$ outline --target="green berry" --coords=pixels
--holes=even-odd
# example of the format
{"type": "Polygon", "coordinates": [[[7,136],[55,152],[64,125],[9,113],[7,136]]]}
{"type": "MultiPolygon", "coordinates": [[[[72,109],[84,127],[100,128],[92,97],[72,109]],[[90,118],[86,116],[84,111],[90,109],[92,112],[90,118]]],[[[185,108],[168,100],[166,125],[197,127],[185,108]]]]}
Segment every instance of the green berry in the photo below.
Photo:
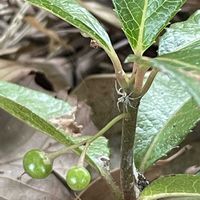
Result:
{"type": "Polygon", "coordinates": [[[33,178],[37,179],[41,179],[45,178],[50,175],[50,174],[52,171],[52,161],[51,161],[46,153],[38,149],[34,149],[29,151],[24,155],[23,161],[23,165],[25,172],[33,178]]]}
{"type": "Polygon", "coordinates": [[[89,184],[91,180],[91,176],[87,169],[83,167],[75,166],[73,167],[67,172],[66,179],[68,185],[72,190],[76,191],[80,191],[86,189],[89,184]]]}

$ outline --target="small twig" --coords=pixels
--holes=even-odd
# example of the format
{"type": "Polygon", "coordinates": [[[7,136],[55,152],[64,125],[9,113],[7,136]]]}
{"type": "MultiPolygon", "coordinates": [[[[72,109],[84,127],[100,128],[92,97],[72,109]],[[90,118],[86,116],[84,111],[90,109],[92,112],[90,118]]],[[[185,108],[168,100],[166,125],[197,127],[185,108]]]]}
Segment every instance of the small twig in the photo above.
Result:
{"type": "Polygon", "coordinates": [[[75,195],[75,199],[73,200],[81,200],[80,196],[76,194],[75,195]]]}
{"type": "Polygon", "coordinates": [[[70,150],[76,149],[77,148],[85,144],[88,140],[84,140],[76,144],[72,145],[68,147],[65,147],[55,152],[52,152],[48,153],[49,158],[52,160],[53,160],[59,156],[64,154],[70,150]]]}
{"type": "Polygon", "coordinates": [[[134,65],[134,66],[137,70],[136,72],[135,79],[134,88],[134,92],[136,96],[141,96],[141,94],[143,86],[144,77],[146,72],[146,69],[141,67],[140,68],[136,62],[134,65]]]}
{"type": "Polygon", "coordinates": [[[88,141],[85,146],[82,152],[78,162],[78,166],[83,166],[87,151],[91,143],[88,141]]]}
{"type": "Polygon", "coordinates": [[[138,65],[136,63],[132,63],[132,70],[131,79],[134,79],[135,77],[135,75],[137,71],[138,65]]]}
{"type": "Polygon", "coordinates": [[[30,4],[26,3],[24,3],[19,11],[14,18],[11,24],[0,39],[0,48],[4,48],[7,47],[7,41],[9,41],[11,37],[15,34],[22,24],[23,22],[23,20],[22,20],[25,14],[29,8],[30,6],[30,4]]]}
{"type": "Polygon", "coordinates": [[[143,96],[147,93],[153,82],[156,76],[159,71],[159,70],[154,68],[151,72],[144,85],[144,87],[143,87],[141,96],[143,96]]]}
{"type": "MultiPolygon", "coordinates": [[[[140,66],[136,63],[134,63],[132,74],[132,79],[134,76],[134,86],[129,85],[129,93],[133,92],[133,100],[132,102],[133,106],[129,107],[128,106],[128,111],[129,115],[125,118],[123,119],[122,124],[122,128],[121,149],[121,155],[120,174],[121,188],[122,188],[124,200],[136,200],[139,194],[139,190],[137,187],[137,181],[138,177],[134,161],[134,146],[135,138],[137,123],[137,119],[138,111],[140,103],[142,89],[143,87],[144,77],[147,70],[147,68],[144,68],[140,66]],[[135,71],[136,68],[136,73],[135,71]]],[[[126,109],[125,104],[123,107],[123,112],[127,112],[126,109]]]]}
{"type": "Polygon", "coordinates": [[[184,153],[192,148],[192,146],[191,145],[187,145],[182,148],[177,152],[170,157],[164,160],[158,160],[156,163],[156,165],[160,165],[158,166],[163,165],[164,165],[172,161],[184,153]]]}
{"type": "Polygon", "coordinates": [[[127,75],[124,71],[122,67],[122,65],[114,49],[108,50],[109,49],[104,49],[109,57],[110,57],[111,61],[112,61],[115,72],[116,78],[121,88],[122,87],[124,89],[128,87],[129,79],[127,75]]]}

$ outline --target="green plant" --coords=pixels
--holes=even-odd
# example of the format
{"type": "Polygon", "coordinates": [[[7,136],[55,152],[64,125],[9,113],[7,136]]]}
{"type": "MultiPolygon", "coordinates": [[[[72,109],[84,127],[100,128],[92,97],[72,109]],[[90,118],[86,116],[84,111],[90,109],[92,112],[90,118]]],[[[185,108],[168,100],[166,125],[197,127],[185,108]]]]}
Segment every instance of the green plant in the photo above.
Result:
{"type": "Polygon", "coordinates": [[[134,54],[127,57],[126,62],[133,63],[133,71],[131,75],[126,74],[106,32],[95,18],[85,9],[81,5],[81,1],[69,0],[27,0],[32,4],[47,10],[78,28],[83,33],[95,40],[105,51],[112,61],[119,87],[118,93],[120,97],[118,103],[121,114],[108,123],[103,129],[94,136],[86,139],[81,138],[77,139],[65,134],[62,130],[57,129],[51,122],[55,118],[61,118],[67,114],[72,116],[74,108],[67,103],[48,96],[19,86],[4,82],[0,82],[0,107],[37,129],[49,135],[81,156],[81,161],[85,161],[98,171],[109,185],[116,200],[146,200],[164,198],[174,198],[178,197],[200,199],[200,191],[198,185],[200,181],[200,176],[179,175],[161,178],[153,182],[141,192],[138,188],[138,171],[143,173],[159,159],[183,141],[190,131],[200,119],[200,80],[200,33],[199,29],[200,21],[200,11],[195,12],[187,21],[171,25],[160,38],[158,55],[155,59],[143,56],[144,52],[152,45],[174,16],[184,4],[186,0],[113,0],[115,10],[118,15],[125,34],[129,42],[134,54]],[[122,119],[121,162],[120,170],[121,190],[116,186],[111,177],[108,168],[99,160],[102,156],[109,157],[109,151],[107,147],[107,140],[103,135],[106,131],[122,119]],[[167,72],[170,76],[165,75],[167,72]]]}
{"type": "Polygon", "coordinates": [[[89,184],[91,180],[91,176],[87,169],[81,166],[73,166],[73,167],[69,169],[66,176],[66,180],[68,185],[72,190],[76,191],[80,191],[86,189],[89,184]]]}
{"type": "Polygon", "coordinates": [[[42,179],[48,177],[52,171],[52,162],[51,160],[46,153],[42,151],[37,149],[35,149],[28,151],[24,156],[23,160],[23,164],[25,172],[33,178],[40,179],[42,179]]]}

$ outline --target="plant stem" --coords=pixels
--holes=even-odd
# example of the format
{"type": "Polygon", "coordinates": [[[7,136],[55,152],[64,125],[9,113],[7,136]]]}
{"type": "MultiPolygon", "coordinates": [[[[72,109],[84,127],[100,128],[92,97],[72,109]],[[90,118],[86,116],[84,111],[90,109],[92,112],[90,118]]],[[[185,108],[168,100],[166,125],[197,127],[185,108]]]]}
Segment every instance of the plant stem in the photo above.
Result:
{"type": "Polygon", "coordinates": [[[57,151],[48,153],[48,157],[52,160],[53,160],[60,156],[65,154],[69,151],[77,148],[85,144],[88,140],[83,140],[85,141],[82,141],[76,144],[72,145],[68,147],[65,147],[57,151]]]}
{"type": "MultiPolygon", "coordinates": [[[[134,88],[132,88],[130,84],[129,89],[130,90],[125,92],[130,95],[133,91],[131,98],[133,98],[132,105],[128,107],[128,111],[126,109],[127,105],[123,105],[123,112],[128,112],[128,116],[123,119],[122,124],[122,128],[121,149],[121,160],[120,171],[121,187],[123,192],[124,200],[136,200],[138,196],[137,179],[138,179],[137,174],[135,169],[136,169],[134,161],[134,144],[136,131],[138,111],[141,97],[141,94],[143,86],[144,76],[146,72],[147,69],[145,68],[140,67],[136,62],[135,64],[136,72],[135,77],[134,88]]],[[[132,76],[133,78],[133,73],[132,76]]]]}
{"type": "Polygon", "coordinates": [[[86,154],[90,144],[90,142],[88,141],[85,146],[82,152],[78,162],[78,166],[83,167],[84,166],[84,162],[86,154]]]}
{"type": "Polygon", "coordinates": [[[146,71],[146,69],[144,68],[139,67],[136,62],[135,65],[137,69],[135,77],[134,89],[134,93],[136,97],[141,95],[142,88],[143,86],[143,82],[146,71]]]}
{"type": "Polygon", "coordinates": [[[90,143],[97,139],[97,138],[101,136],[111,128],[111,127],[124,118],[127,117],[128,114],[127,113],[123,113],[119,115],[113,119],[103,128],[95,135],[91,138],[89,140],[90,143]]]}
{"type": "Polygon", "coordinates": [[[142,90],[141,96],[144,96],[147,92],[151,86],[153,82],[153,80],[154,80],[156,76],[159,71],[159,70],[154,68],[151,72],[149,76],[146,81],[142,90]]]}
{"type": "Polygon", "coordinates": [[[134,144],[136,128],[137,116],[139,103],[139,99],[135,99],[135,100],[134,104],[135,108],[129,107],[128,111],[130,115],[122,120],[122,129],[121,150],[121,159],[120,172],[121,186],[123,191],[124,199],[125,200],[136,200],[137,196],[135,189],[136,189],[136,182],[137,178],[134,175],[135,164],[134,163],[134,144]]]}
{"type": "Polygon", "coordinates": [[[117,55],[114,49],[109,50],[109,51],[105,49],[105,50],[107,54],[110,58],[113,64],[113,65],[115,72],[116,78],[118,82],[122,89],[123,88],[127,88],[129,81],[129,79],[127,75],[124,71],[122,67],[121,63],[118,56],[117,55]]]}

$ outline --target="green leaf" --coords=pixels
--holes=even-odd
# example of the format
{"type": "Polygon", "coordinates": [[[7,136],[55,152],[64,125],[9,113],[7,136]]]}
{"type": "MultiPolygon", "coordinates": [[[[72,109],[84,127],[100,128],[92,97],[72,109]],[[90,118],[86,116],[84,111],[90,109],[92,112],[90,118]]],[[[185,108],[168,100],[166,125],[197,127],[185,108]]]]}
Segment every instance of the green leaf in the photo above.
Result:
{"type": "Polygon", "coordinates": [[[160,69],[165,72],[167,72],[174,76],[174,78],[178,80],[194,97],[195,99],[198,103],[200,106],[200,89],[199,91],[200,83],[200,40],[192,43],[186,47],[178,51],[160,56],[154,59],[146,58],[141,58],[144,62],[150,66],[152,66],[160,69]]]}
{"type": "MultiPolygon", "coordinates": [[[[100,136],[102,137],[99,137],[91,143],[87,151],[87,155],[89,155],[90,159],[98,166],[102,168],[106,167],[104,162],[106,160],[104,159],[109,160],[110,154],[110,150],[108,147],[108,139],[105,139],[107,138],[100,136]]],[[[73,138],[73,141],[76,143],[78,143],[85,140],[89,138],[88,136],[83,136],[85,137],[77,137],[73,138]]],[[[83,147],[79,147],[83,150],[85,148],[83,147]]]]}
{"type": "Polygon", "coordinates": [[[112,49],[112,45],[110,41],[109,37],[106,32],[100,24],[93,15],[92,15],[75,0],[26,0],[29,2],[34,5],[44,9],[59,17],[60,18],[76,27],[82,31],[82,33],[90,37],[98,42],[98,44],[108,52],[112,49]]]}
{"type": "Polygon", "coordinates": [[[162,37],[160,42],[159,49],[159,54],[166,54],[154,59],[142,59],[148,61],[149,65],[159,68],[171,74],[178,80],[179,80],[182,85],[187,88],[189,92],[193,95],[197,102],[200,104],[200,89],[199,91],[200,83],[200,56],[199,58],[200,50],[200,10],[196,11],[188,20],[184,22],[180,22],[172,25],[162,37]]]}
{"type": "Polygon", "coordinates": [[[49,120],[60,117],[68,115],[72,115],[74,108],[69,105],[69,104],[62,101],[54,98],[42,93],[13,84],[0,81],[0,107],[16,117],[27,123],[31,126],[37,129],[54,137],[58,142],[65,143],[70,139],[70,136],[61,132],[54,127],[49,121],[49,120]]]}
{"type": "Polygon", "coordinates": [[[159,34],[166,26],[169,22],[172,17],[176,14],[185,2],[187,0],[143,0],[137,1],[139,0],[113,0],[115,7],[117,13],[121,21],[123,29],[135,54],[140,55],[149,47],[155,42],[155,40],[159,34]]]}
{"type": "Polygon", "coordinates": [[[103,168],[104,168],[106,163],[104,163],[105,161],[105,159],[109,161],[110,153],[110,151],[108,147],[107,149],[108,145],[108,140],[104,137],[100,137],[93,142],[91,144],[88,150],[88,154],[90,158],[94,161],[96,165],[101,166],[103,168]]]}
{"type": "Polygon", "coordinates": [[[180,199],[195,200],[199,200],[200,198],[200,176],[184,175],[175,175],[177,176],[173,176],[163,177],[155,181],[145,188],[140,197],[139,200],[153,200],[169,198],[176,199],[176,198],[180,199]]]}
{"type": "Polygon", "coordinates": [[[183,48],[191,43],[195,41],[200,40],[200,10],[198,10],[186,21],[173,24],[172,24],[169,29],[168,27],[166,33],[161,37],[159,45],[159,55],[170,53],[178,50],[183,48]]]}
{"type": "Polygon", "coordinates": [[[179,83],[170,76],[162,74],[158,74],[149,91],[144,97],[141,102],[138,118],[138,123],[135,146],[135,161],[138,169],[143,172],[154,163],[159,159],[164,156],[172,149],[177,147],[184,139],[190,131],[200,119],[200,109],[189,93],[179,83]]]}
{"type": "MultiPolygon", "coordinates": [[[[50,136],[59,142],[63,144],[68,146],[78,142],[85,138],[74,138],[70,136],[70,134],[65,132],[60,129],[55,127],[52,122],[52,119],[66,119],[67,117],[72,115],[75,109],[66,102],[56,99],[43,93],[38,92],[24,87],[9,83],[0,81],[0,107],[15,117],[23,121],[34,128],[50,136]]],[[[109,157],[109,151],[107,147],[107,139],[103,137],[100,137],[92,143],[87,154],[88,155],[87,160],[91,165],[96,166],[99,170],[102,166],[102,164],[99,160],[101,156],[109,157]]],[[[80,154],[81,150],[80,148],[75,151],[80,154]]]]}

